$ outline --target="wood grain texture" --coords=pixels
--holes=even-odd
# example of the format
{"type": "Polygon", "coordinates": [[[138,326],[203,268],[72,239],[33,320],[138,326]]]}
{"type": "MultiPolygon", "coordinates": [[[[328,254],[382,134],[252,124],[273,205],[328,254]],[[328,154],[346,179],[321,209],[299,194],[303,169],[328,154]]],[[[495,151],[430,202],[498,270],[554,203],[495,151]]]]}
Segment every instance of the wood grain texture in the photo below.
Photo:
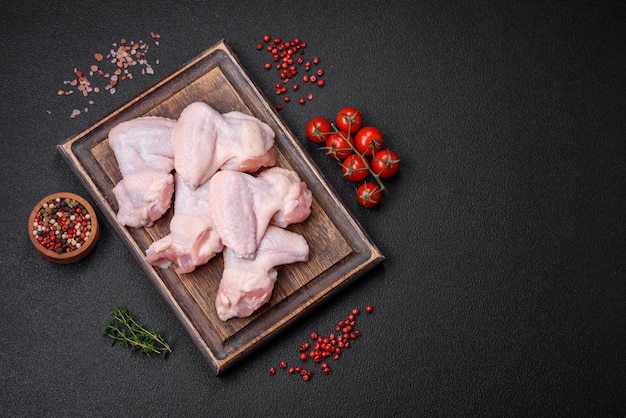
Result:
{"type": "Polygon", "coordinates": [[[170,76],[90,128],[59,145],[59,150],[112,226],[136,259],[152,283],[176,315],[195,344],[209,362],[213,371],[218,374],[329,296],[383,261],[384,257],[359,224],[346,210],[300,143],[245,72],[225,42],[221,41],[170,76]],[[288,229],[303,235],[310,246],[310,260],[281,267],[271,300],[250,317],[220,321],[215,311],[214,302],[224,263],[220,254],[190,274],[176,274],[173,269],[158,269],[145,262],[144,255],[150,244],[168,234],[172,208],[150,228],[133,229],[120,226],[116,221],[117,203],[111,190],[121,178],[114,155],[108,144],[108,131],[118,123],[141,116],[156,115],[177,119],[183,109],[193,101],[204,101],[222,113],[235,110],[255,116],[269,125],[276,132],[277,165],[295,170],[313,193],[311,216],[301,224],[291,225],[288,229]]]}

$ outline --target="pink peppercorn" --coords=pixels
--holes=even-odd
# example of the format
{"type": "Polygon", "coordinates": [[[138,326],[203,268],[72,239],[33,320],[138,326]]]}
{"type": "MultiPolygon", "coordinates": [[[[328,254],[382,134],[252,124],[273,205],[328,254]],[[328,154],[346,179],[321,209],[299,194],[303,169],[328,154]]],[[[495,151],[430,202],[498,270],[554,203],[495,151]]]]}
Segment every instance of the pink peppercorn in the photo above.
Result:
{"type": "MultiPolygon", "coordinates": [[[[316,332],[311,332],[309,336],[313,343],[306,342],[300,345],[299,350],[299,354],[300,360],[304,362],[311,358],[314,363],[319,364],[323,375],[330,375],[332,371],[326,359],[331,358],[334,360],[338,360],[345,349],[350,348],[350,340],[355,340],[361,336],[360,331],[354,328],[356,325],[356,318],[360,311],[355,307],[347,317],[336,324],[335,329],[342,334],[330,333],[327,337],[320,335],[316,332]]],[[[299,374],[303,380],[307,381],[311,379],[313,375],[312,370],[298,367],[288,367],[288,374],[299,374]]],[[[287,368],[287,363],[282,361],[278,364],[282,370],[287,368]]],[[[368,312],[373,312],[373,307],[369,305],[364,309],[368,312]]],[[[273,368],[270,368],[271,375],[277,371],[273,368]]]]}

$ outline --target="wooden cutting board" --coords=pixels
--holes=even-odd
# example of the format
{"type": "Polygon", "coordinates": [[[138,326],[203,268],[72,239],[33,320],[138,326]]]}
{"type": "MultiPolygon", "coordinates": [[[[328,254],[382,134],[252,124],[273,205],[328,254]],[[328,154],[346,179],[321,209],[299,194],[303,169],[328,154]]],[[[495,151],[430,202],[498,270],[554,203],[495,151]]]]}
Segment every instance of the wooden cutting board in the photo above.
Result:
{"type": "Polygon", "coordinates": [[[304,148],[249,77],[224,41],[220,41],[176,72],[83,132],[58,145],[59,150],[111,225],[131,252],[149,279],[173,311],[197,347],[209,362],[215,374],[220,373],[335,292],[383,261],[384,257],[338,198],[304,148]],[[214,304],[223,266],[221,254],[189,274],[176,274],[173,268],[163,269],[153,267],[144,261],[145,251],[151,243],[168,234],[172,208],[153,227],[136,229],[123,227],[116,222],[117,202],[111,190],[121,178],[115,157],[108,143],[108,131],[121,122],[141,116],[155,115],[177,119],[184,108],[193,101],[203,101],[222,113],[236,110],[256,117],[269,125],[276,132],[277,165],[295,170],[313,193],[312,214],[304,223],[288,226],[290,230],[302,234],[310,246],[309,261],[281,267],[271,300],[249,318],[234,318],[224,322],[217,317],[214,304]]]}

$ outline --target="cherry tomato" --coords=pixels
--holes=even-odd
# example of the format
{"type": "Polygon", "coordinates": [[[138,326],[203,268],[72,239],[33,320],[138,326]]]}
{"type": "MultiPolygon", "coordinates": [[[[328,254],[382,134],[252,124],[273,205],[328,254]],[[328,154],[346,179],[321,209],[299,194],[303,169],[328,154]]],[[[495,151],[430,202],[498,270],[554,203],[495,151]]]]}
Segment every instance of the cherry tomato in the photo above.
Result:
{"type": "Polygon", "coordinates": [[[326,151],[328,155],[330,155],[339,160],[343,160],[349,156],[353,153],[350,143],[352,142],[352,137],[341,134],[336,133],[332,133],[326,137],[326,151]]]}
{"type": "Polygon", "coordinates": [[[384,141],[383,135],[377,128],[368,126],[369,127],[362,127],[355,135],[354,140],[356,149],[362,154],[367,156],[371,156],[377,152],[382,148],[384,141]]]}
{"type": "Polygon", "coordinates": [[[343,132],[349,132],[353,134],[361,128],[363,121],[361,112],[357,109],[353,107],[345,107],[337,113],[335,122],[338,129],[343,132]]]}
{"type": "Polygon", "coordinates": [[[382,196],[381,190],[376,184],[368,182],[364,182],[357,190],[357,199],[360,204],[365,207],[368,208],[374,207],[380,203],[382,196]]]}
{"type": "Polygon", "coordinates": [[[326,142],[326,137],[332,130],[330,122],[326,118],[320,117],[314,117],[307,123],[306,128],[306,135],[308,139],[315,143],[320,144],[326,142]]]}
{"type": "Polygon", "coordinates": [[[400,160],[395,152],[386,149],[377,152],[372,159],[371,167],[374,172],[382,178],[386,178],[394,176],[398,172],[400,165],[400,160]]]}
{"type": "Polygon", "coordinates": [[[367,162],[362,158],[355,154],[353,154],[344,159],[342,166],[342,173],[344,177],[350,181],[355,182],[359,182],[363,180],[368,176],[369,172],[367,162]]]}

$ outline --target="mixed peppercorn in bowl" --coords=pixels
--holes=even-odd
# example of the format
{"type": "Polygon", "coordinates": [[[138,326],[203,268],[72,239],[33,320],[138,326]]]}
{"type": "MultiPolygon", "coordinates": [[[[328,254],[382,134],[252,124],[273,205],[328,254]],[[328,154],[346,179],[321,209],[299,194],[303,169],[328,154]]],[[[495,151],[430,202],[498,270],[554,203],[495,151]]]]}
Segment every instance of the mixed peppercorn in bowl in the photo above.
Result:
{"type": "Polygon", "coordinates": [[[97,241],[99,231],[97,218],[93,208],[83,197],[67,192],[59,192],[45,197],[34,206],[29,218],[29,235],[32,242],[39,253],[48,260],[62,264],[72,263],[81,260],[93,250],[97,241]]]}

